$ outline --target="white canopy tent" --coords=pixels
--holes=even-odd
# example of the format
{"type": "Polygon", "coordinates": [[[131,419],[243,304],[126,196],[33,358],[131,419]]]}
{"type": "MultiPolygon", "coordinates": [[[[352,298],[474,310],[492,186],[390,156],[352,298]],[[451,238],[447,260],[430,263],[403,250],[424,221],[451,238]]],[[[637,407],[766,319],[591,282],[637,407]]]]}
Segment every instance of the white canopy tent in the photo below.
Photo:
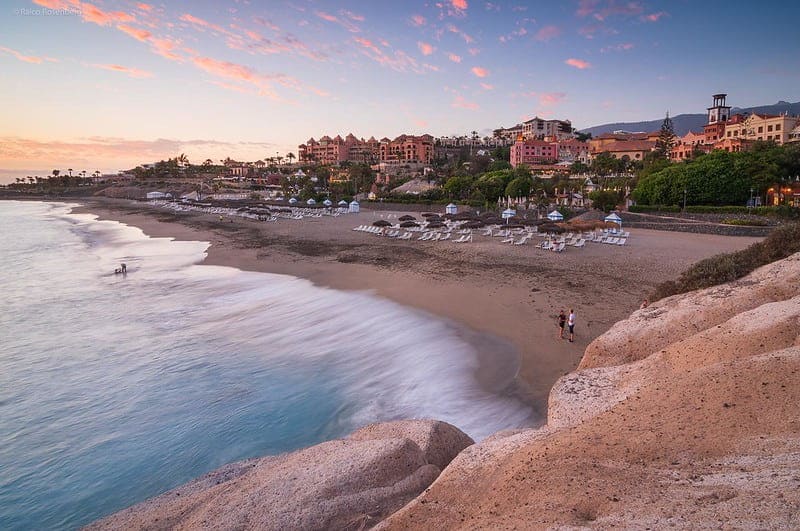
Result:
{"type": "Polygon", "coordinates": [[[453,203],[449,203],[445,208],[446,214],[456,214],[457,212],[457,207],[458,206],[453,203]]]}
{"type": "Polygon", "coordinates": [[[555,210],[548,214],[547,218],[552,221],[562,221],[564,218],[562,214],[559,211],[555,210]]]}
{"type": "Polygon", "coordinates": [[[621,229],[622,225],[622,220],[618,214],[613,212],[606,217],[605,216],[604,221],[613,223],[618,224],[621,229]]]}
{"type": "Polygon", "coordinates": [[[293,197],[289,199],[289,204],[296,204],[298,201],[298,199],[294,197],[293,197]]]}
{"type": "Polygon", "coordinates": [[[330,199],[326,199],[323,201],[323,205],[326,207],[331,207],[333,203],[332,202],[330,199]]]}
{"type": "Polygon", "coordinates": [[[311,198],[306,201],[307,205],[311,206],[316,205],[316,201],[312,198],[311,198]]]}
{"type": "Polygon", "coordinates": [[[360,206],[358,202],[354,200],[349,205],[349,212],[352,213],[359,213],[360,209],[360,206]]]}
{"type": "Polygon", "coordinates": [[[344,200],[340,200],[337,204],[337,206],[342,207],[348,207],[348,202],[344,200]]]}

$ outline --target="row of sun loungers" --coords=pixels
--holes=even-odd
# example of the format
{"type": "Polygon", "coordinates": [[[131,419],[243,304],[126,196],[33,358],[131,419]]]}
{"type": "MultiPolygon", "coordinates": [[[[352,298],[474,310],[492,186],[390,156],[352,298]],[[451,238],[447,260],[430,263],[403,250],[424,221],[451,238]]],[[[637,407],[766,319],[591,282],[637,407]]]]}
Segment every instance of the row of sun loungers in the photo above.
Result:
{"type": "MultiPolygon", "coordinates": [[[[412,227],[405,231],[394,227],[377,227],[370,225],[362,225],[352,230],[405,240],[430,241],[451,241],[455,243],[467,243],[473,241],[473,231],[469,229],[457,229],[457,225],[447,227],[440,230],[428,230],[423,227],[412,227]],[[414,237],[413,232],[423,232],[419,237],[414,237]],[[457,239],[454,235],[461,235],[457,239]]],[[[562,252],[569,247],[584,248],[588,242],[625,246],[630,233],[618,231],[616,237],[608,230],[595,232],[581,233],[570,233],[556,237],[546,234],[538,234],[547,239],[535,246],[540,249],[556,252],[562,252]]],[[[537,233],[536,228],[527,227],[523,229],[504,229],[496,227],[488,227],[481,232],[482,236],[502,238],[500,242],[504,244],[515,245],[525,245],[537,233]]]]}

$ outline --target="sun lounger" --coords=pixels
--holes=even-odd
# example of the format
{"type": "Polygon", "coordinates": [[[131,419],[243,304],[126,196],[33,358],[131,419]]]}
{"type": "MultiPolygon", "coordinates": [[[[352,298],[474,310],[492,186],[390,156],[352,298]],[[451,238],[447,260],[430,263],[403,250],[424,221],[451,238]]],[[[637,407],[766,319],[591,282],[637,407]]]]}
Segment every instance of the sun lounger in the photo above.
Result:
{"type": "Polygon", "coordinates": [[[549,240],[544,240],[542,243],[537,246],[538,247],[545,250],[550,250],[552,246],[551,241],[549,240]]]}
{"type": "Polygon", "coordinates": [[[582,248],[585,246],[586,240],[581,238],[582,239],[578,239],[573,245],[573,246],[578,248],[582,248]]]}
{"type": "Polygon", "coordinates": [[[515,245],[522,245],[528,242],[528,238],[527,236],[523,236],[523,237],[516,241],[513,241],[512,244],[515,245]]]}
{"type": "Polygon", "coordinates": [[[449,240],[451,235],[451,233],[447,232],[440,238],[439,237],[439,241],[449,240]]]}
{"type": "Polygon", "coordinates": [[[621,246],[626,244],[627,239],[625,238],[620,238],[616,243],[616,245],[620,245],[621,246]]]}
{"type": "Polygon", "coordinates": [[[566,246],[567,245],[563,242],[560,242],[562,243],[558,243],[555,247],[554,246],[551,250],[555,252],[563,252],[566,246]]]}

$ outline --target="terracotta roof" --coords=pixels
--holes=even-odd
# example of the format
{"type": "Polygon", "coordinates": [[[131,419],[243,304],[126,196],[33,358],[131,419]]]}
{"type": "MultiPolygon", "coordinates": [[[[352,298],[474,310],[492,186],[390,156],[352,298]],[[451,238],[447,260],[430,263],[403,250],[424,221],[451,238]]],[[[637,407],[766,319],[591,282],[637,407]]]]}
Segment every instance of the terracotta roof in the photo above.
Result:
{"type": "Polygon", "coordinates": [[[651,151],[655,146],[655,142],[647,140],[620,140],[602,147],[597,150],[597,152],[601,152],[605,151],[612,152],[643,151],[651,151]]]}

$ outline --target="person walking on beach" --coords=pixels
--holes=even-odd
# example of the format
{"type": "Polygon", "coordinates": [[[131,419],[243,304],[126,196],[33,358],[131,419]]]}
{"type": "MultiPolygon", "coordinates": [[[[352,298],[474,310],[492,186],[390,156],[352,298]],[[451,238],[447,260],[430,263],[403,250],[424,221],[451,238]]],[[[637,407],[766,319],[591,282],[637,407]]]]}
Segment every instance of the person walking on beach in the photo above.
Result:
{"type": "Polygon", "coordinates": [[[560,339],[564,339],[564,331],[566,320],[566,316],[564,312],[564,310],[561,310],[559,315],[558,318],[558,324],[560,331],[560,339]]]}
{"type": "Polygon", "coordinates": [[[574,337],[575,314],[573,309],[570,309],[568,320],[569,334],[570,334],[569,341],[573,343],[574,337]]]}

